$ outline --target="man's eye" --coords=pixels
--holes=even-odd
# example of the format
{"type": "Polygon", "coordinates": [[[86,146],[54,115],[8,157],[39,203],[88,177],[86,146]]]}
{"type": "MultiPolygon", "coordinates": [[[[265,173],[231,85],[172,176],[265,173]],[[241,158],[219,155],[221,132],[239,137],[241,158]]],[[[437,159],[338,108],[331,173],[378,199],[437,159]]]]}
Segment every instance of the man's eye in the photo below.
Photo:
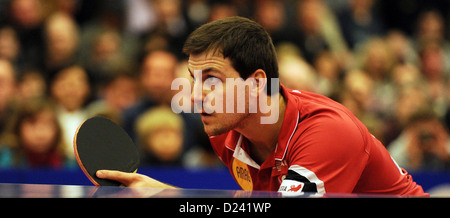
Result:
{"type": "Polygon", "coordinates": [[[217,77],[209,75],[207,76],[206,77],[206,78],[204,82],[204,86],[205,85],[209,86],[216,85],[219,83],[221,83],[221,80],[217,77]]]}
{"type": "Polygon", "coordinates": [[[207,75],[206,79],[209,79],[213,81],[219,80],[219,81],[221,80],[217,77],[211,75],[207,75]]]}

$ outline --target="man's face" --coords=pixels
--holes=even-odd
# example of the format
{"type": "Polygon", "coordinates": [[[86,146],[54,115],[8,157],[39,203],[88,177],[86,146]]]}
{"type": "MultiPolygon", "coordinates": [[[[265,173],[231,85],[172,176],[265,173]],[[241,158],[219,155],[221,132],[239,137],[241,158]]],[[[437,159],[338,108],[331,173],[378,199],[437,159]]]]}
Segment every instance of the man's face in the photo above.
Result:
{"type": "Polygon", "coordinates": [[[208,52],[197,55],[190,55],[188,63],[188,68],[191,75],[194,79],[191,94],[191,100],[201,116],[205,131],[209,136],[216,136],[237,128],[250,114],[248,111],[248,92],[242,93],[237,93],[234,86],[227,84],[226,78],[231,78],[235,79],[240,78],[240,74],[233,68],[229,58],[225,58],[219,53],[208,52]],[[238,104],[237,101],[245,99],[245,112],[239,114],[236,109],[232,112],[226,110],[226,105],[234,103],[235,108],[238,104]],[[217,110],[211,110],[211,106],[216,106],[222,104],[222,112],[217,112],[217,110]],[[227,91],[234,93],[226,95],[227,91]]]}

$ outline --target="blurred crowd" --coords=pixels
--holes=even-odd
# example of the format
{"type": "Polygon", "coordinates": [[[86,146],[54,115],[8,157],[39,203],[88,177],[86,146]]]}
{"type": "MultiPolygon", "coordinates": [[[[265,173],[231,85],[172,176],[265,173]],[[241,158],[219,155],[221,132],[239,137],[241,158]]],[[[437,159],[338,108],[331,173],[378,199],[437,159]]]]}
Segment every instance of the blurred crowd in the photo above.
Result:
{"type": "Polygon", "coordinates": [[[271,35],[278,52],[281,83],[290,88],[310,91],[325,95],[341,103],[351,110],[386,147],[399,165],[408,170],[450,170],[450,140],[449,136],[450,114],[450,2],[435,0],[388,1],[384,0],[188,0],[0,0],[0,168],[24,168],[47,167],[59,169],[77,167],[72,146],[73,136],[79,124],[89,117],[97,115],[105,116],[122,125],[142,151],[141,166],[180,166],[189,168],[223,167],[212,150],[198,115],[187,113],[175,114],[170,107],[171,98],[176,92],[170,89],[173,80],[178,77],[187,77],[187,58],[180,50],[189,33],[202,24],[213,20],[236,15],[248,17],[260,23],[271,35]]]}

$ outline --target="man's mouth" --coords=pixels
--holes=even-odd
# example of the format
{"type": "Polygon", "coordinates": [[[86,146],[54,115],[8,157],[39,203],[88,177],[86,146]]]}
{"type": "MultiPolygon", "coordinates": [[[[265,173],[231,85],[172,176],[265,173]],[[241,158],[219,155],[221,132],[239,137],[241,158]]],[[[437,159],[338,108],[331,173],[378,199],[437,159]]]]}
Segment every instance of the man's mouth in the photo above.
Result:
{"type": "Polygon", "coordinates": [[[201,112],[200,115],[202,116],[209,117],[213,115],[211,114],[209,114],[205,112],[201,112]]]}
{"type": "Polygon", "coordinates": [[[205,112],[201,112],[198,114],[200,114],[202,122],[205,123],[209,122],[208,121],[212,116],[212,114],[209,114],[205,112]]]}

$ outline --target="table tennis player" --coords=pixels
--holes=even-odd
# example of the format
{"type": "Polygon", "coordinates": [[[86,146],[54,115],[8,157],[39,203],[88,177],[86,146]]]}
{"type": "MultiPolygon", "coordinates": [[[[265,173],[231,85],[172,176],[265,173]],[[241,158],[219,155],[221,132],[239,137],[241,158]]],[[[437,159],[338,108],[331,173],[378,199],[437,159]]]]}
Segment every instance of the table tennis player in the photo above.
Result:
{"type": "MultiPolygon", "coordinates": [[[[194,78],[193,89],[202,87],[201,93],[191,93],[191,101],[197,107],[203,108],[199,111],[206,132],[210,137],[214,151],[229,169],[236,182],[245,190],[256,190],[277,191],[287,193],[303,192],[330,193],[353,193],[386,194],[414,196],[428,196],[406,171],[398,166],[385,148],[350,111],[340,104],[324,96],[304,91],[287,89],[281,84],[271,85],[271,79],[278,78],[277,56],[269,34],[256,22],[240,17],[230,17],[205,24],[194,31],[186,40],[183,50],[189,57],[188,68],[194,78]],[[269,115],[261,110],[250,112],[251,104],[246,100],[245,111],[232,113],[224,112],[207,113],[205,107],[212,104],[207,96],[211,91],[218,95],[227,93],[227,78],[255,79],[256,85],[248,87],[244,95],[258,95],[258,99],[267,99],[270,111],[278,111],[277,119],[272,123],[262,123],[261,118],[269,115]],[[225,84],[221,88],[205,86],[205,82],[221,82],[225,84]],[[201,75],[195,77],[194,72],[200,71],[201,75]]],[[[98,177],[118,181],[129,187],[148,187],[177,188],[141,174],[126,173],[115,171],[100,170],[96,172],[98,177]]],[[[238,103],[234,97],[234,106],[238,103]]],[[[232,104],[227,101],[223,104],[232,104]]]]}

